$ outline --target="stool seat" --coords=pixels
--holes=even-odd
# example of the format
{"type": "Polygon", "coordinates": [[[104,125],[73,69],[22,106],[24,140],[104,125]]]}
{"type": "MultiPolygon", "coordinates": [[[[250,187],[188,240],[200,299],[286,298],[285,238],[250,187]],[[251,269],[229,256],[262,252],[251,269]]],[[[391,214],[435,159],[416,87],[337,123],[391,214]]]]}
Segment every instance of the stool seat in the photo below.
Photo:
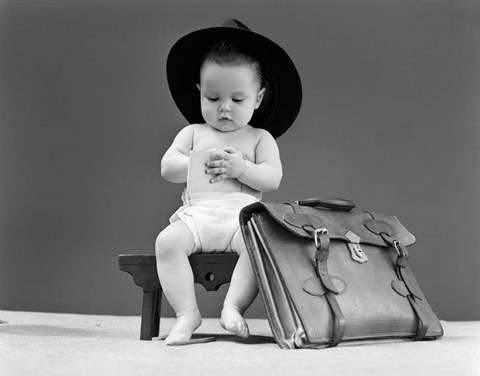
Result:
{"type": "MultiPolygon", "coordinates": [[[[160,318],[162,295],[162,288],[158,278],[156,266],[156,256],[153,254],[120,254],[118,258],[119,269],[131,275],[136,285],[142,288],[143,292],[143,300],[142,307],[140,340],[149,340],[159,335],[160,318]]],[[[238,259],[238,255],[233,253],[209,254],[196,253],[190,256],[189,259],[192,269],[195,283],[200,283],[208,291],[217,291],[221,285],[230,282],[233,271],[238,259]]]]}

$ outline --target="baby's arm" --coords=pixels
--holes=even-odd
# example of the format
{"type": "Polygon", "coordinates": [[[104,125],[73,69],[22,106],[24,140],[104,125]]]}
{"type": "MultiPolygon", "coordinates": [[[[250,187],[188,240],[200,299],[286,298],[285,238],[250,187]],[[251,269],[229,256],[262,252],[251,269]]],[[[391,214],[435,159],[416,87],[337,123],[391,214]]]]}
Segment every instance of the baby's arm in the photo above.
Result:
{"type": "Polygon", "coordinates": [[[187,126],[180,131],[175,138],[172,144],[163,156],[161,163],[161,175],[168,181],[174,183],[186,183],[188,174],[189,154],[193,145],[193,130],[192,126],[187,126]]]}
{"type": "Polygon", "coordinates": [[[241,182],[257,190],[264,192],[275,190],[279,187],[283,174],[279,151],[276,141],[269,132],[263,132],[256,148],[255,155],[256,160],[255,163],[247,161],[245,163],[245,169],[238,179],[241,182]]]}
{"type": "Polygon", "coordinates": [[[209,168],[208,173],[216,175],[211,182],[219,181],[228,178],[237,178],[240,182],[249,186],[254,189],[264,192],[277,189],[282,178],[282,167],[278,147],[273,137],[267,132],[262,132],[258,143],[255,150],[255,163],[250,162],[243,159],[242,153],[231,147],[224,148],[224,151],[215,153],[211,156],[212,161],[207,164],[209,168]]]}

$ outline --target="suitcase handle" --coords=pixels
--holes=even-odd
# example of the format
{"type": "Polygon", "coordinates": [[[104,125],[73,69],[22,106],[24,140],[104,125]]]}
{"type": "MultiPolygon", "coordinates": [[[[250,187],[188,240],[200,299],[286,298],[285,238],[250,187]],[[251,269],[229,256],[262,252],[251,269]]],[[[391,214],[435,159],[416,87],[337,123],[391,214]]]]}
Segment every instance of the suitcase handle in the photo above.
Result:
{"type": "Polygon", "coordinates": [[[337,198],[328,198],[324,199],[314,198],[309,198],[307,199],[295,201],[296,204],[302,206],[321,207],[334,210],[341,211],[350,211],[355,208],[356,204],[351,201],[345,199],[337,198]]]}

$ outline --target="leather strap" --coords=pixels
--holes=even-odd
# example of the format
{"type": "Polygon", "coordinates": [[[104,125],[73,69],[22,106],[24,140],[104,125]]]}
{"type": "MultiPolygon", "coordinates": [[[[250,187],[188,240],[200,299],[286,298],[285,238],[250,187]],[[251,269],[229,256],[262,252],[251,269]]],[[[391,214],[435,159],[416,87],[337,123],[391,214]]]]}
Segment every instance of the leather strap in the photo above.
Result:
{"type": "Polygon", "coordinates": [[[391,245],[396,249],[398,256],[395,265],[398,279],[404,283],[409,293],[407,298],[418,319],[418,325],[417,334],[413,339],[415,342],[423,339],[427,333],[428,329],[428,320],[427,316],[423,310],[424,309],[421,303],[422,300],[410,276],[413,274],[409,273],[408,256],[408,250],[402,245],[398,241],[394,240],[391,245]]]}
{"type": "MultiPolygon", "coordinates": [[[[314,236],[316,248],[315,258],[316,262],[316,273],[322,284],[325,289],[325,296],[332,311],[333,317],[336,322],[335,328],[333,330],[332,342],[329,345],[329,347],[336,347],[342,340],[346,330],[346,320],[334,294],[340,293],[332,281],[329,274],[327,260],[328,262],[330,240],[327,229],[313,229],[303,228],[314,236]]],[[[302,206],[295,203],[289,203],[295,213],[304,213],[302,206]]]]}
{"type": "Polygon", "coordinates": [[[408,272],[408,252],[405,247],[398,242],[394,242],[393,246],[397,251],[398,255],[396,263],[396,273],[399,280],[403,282],[407,288],[409,294],[407,298],[415,313],[418,319],[418,325],[417,336],[412,339],[415,341],[419,341],[423,339],[427,333],[428,329],[428,319],[423,310],[421,303],[422,300],[408,272]]]}
{"type": "Polygon", "coordinates": [[[409,301],[418,318],[418,327],[417,336],[412,339],[415,341],[421,341],[426,335],[428,331],[428,319],[424,313],[423,310],[419,304],[417,303],[416,298],[411,295],[410,295],[406,297],[409,301]]]}
{"type": "Polygon", "coordinates": [[[346,328],[346,321],[343,313],[339,305],[335,296],[339,292],[332,282],[328,270],[328,265],[329,247],[330,241],[328,233],[325,229],[317,229],[314,234],[316,249],[315,257],[316,261],[316,269],[317,275],[326,291],[325,292],[325,296],[333,313],[334,320],[336,321],[332,341],[329,345],[330,347],[334,347],[338,345],[344,336],[346,328]]]}
{"type": "Polygon", "coordinates": [[[332,341],[329,345],[329,347],[334,347],[338,345],[342,340],[345,333],[346,327],[346,321],[342,311],[336,299],[334,294],[328,291],[325,295],[335,318],[337,322],[336,328],[336,332],[334,333],[332,341]]]}
{"type": "MultiPolygon", "coordinates": [[[[397,240],[395,240],[395,234],[391,234],[386,232],[380,231],[379,235],[382,237],[385,242],[396,250],[398,255],[395,263],[396,273],[399,280],[405,284],[409,293],[407,298],[418,319],[418,324],[417,335],[412,339],[416,341],[422,340],[428,332],[428,317],[424,311],[424,307],[421,303],[422,300],[414,282],[411,279],[412,274],[409,267],[408,260],[408,252],[405,246],[404,246],[397,240]]],[[[373,221],[377,219],[374,213],[369,212],[368,214],[372,217],[373,221]]]]}

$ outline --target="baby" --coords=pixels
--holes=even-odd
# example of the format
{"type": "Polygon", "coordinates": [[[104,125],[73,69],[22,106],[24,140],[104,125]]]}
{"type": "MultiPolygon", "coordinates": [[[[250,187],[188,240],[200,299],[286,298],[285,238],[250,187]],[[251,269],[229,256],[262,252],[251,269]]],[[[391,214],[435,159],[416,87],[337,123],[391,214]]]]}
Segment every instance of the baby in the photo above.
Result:
{"type": "MultiPolygon", "coordinates": [[[[248,326],[243,317],[245,311],[252,303],[258,292],[257,284],[239,227],[238,213],[245,206],[261,199],[263,192],[278,189],[282,176],[282,167],[278,147],[273,136],[267,129],[268,121],[275,117],[280,95],[276,88],[282,79],[273,77],[274,70],[256,55],[249,46],[272,41],[250,31],[246,26],[235,20],[229,20],[221,27],[197,31],[180,40],[170,53],[167,65],[170,87],[175,100],[184,114],[191,110],[183,103],[193,99],[179,99],[184,94],[172,89],[179,82],[174,77],[179,67],[173,63],[180,48],[178,44],[185,44],[185,38],[193,36],[193,45],[200,46],[202,38],[209,40],[204,44],[209,47],[196,51],[194,70],[197,74],[182,73],[190,79],[193,75],[198,95],[202,119],[198,119],[198,115],[186,114],[188,119],[199,120],[181,130],[162,158],[161,171],[163,178],[174,183],[185,183],[190,175],[204,174],[208,176],[210,187],[203,192],[194,189],[194,181],[189,181],[182,197],[183,205],[170,219],[171,224],[158,235],[155,246],[159,279],[166,297],[176,314],[176,322],[165,342],[171,345],[188,344],[193,332],[200,326],[202,319],[196,302],[192,271],[187,257],[196,252],[236,252],[239,256],[224,303],[221,315],[221,326],[228,331],[243,338],[250,336],[248,326]],[[201,171],[189,171],[194,152],[210,150],[209,160],[201,167],[201,171]],[[262,108],[264,102],[272,101],[276,103],[267,107],[267,121],[255,126],[249,125],[255,113],[262,108]],[[225,188],[224,180],[237,183],[225,188]],[[202,33],[216,36],[199,37],[202,33]]],[[[275,45],[288,59],[284,67],[287,71],[293,69],[297,79],[292,86],[301,93],[300,81],[293,65],[284,51],[275,45]]],[[[299,99],[292,99],[289,103],[296,115],[299,109],[299,99]]],[[[290,124],[282,123],[276,133],[285,131],[293,120],[287,120],[290,124]]],[[[184,45],[184,51],[193,49],[184,45]]],[[[181,60],[185,61],[186,56],[181,56],[181,60]]]]}

